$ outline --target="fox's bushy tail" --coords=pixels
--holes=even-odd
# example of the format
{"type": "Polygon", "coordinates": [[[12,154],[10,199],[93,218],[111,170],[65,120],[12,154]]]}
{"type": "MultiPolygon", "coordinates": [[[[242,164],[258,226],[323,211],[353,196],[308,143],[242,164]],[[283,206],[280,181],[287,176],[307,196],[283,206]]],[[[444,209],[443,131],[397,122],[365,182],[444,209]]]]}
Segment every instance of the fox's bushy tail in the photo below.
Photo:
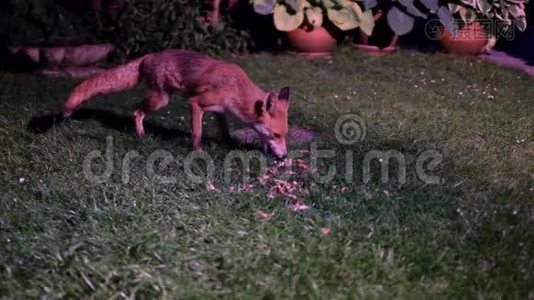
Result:
{"type": "Polygon", "coordinates": [[[73,89],[64,105],[63,110],[63,116],[67,118],[84,102],[97,95],[121,91],[132,88],[137,85],[140,79],[140,66],[144,58],[142,57],[137,59],[116,67],[94,76],[84,81],[73,89]]]}

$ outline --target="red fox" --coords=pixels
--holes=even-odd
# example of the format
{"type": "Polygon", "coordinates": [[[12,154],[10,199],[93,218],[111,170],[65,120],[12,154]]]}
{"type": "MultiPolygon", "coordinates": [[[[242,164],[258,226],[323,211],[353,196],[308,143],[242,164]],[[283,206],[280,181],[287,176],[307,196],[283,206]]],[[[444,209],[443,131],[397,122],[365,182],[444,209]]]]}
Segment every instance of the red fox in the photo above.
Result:
{"type": "Polygon", "coordinates": [[[167,105],[173,91],[179,92],[188,99],[191,116],[192,149],[201,151],[202,119],[205,112],[215,112],[224,139],[230,137],[225,115],[230,114],[252,127],[259,135],[267,148],[278,158],[282,159],[287,156],[286,137],[288,130],[288,113],[290,93],[289,87],[282,88],[279,92],[266,92],[252,82],[243,69],[235,64],[218,60],[195,52],[184,50],[167,50],[162,52],[149,54],[99,74],[81,83],[71,93],[63,107],[63,115],[66,119],[85,101],[99,94],[115,92],[132,88],[142,81],[148,86],[148,96],[134,111],[136,135],[140,138],[144,136],[143,120],[146,115],[167,105]]]}

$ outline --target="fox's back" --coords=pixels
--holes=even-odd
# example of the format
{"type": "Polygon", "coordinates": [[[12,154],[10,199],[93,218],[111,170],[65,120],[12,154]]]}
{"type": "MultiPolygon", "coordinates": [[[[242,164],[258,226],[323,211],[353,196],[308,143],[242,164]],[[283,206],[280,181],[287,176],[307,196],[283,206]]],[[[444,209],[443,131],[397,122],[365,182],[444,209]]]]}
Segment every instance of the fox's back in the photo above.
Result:
{"type": "Polygon", "coordinates": [[[187,50],[168,50],[148,55],[143,60],[141,67],[141,74],[149,85],[150,88],[179,91],[190,95],[210,89],[224,90],[234,92],[248,94],[243,96],[246,98],[262,97],[264,92],[251,81],[245,71],[235,64],[215,59],[206,55],[187,50]]]}
{"type": "Polygon", "coordinates": [[[168,50],[161,52],[147,55],[140,67],[142,75],[149,85],[154,88],[172,89],[179,90],[191,89],[193,85],[195,85],[202,81],[210,71],[224,64],[223,62],[202,54],[196,52],[185,50],[168,50]]]}
{"type": "Polygon", "coordinates": [[[213,104],[219,101],[225,102],[229,99],[235,99],[231,106],[243,106],[243,109],[250,106],[250,101],[255,101],[259,99],[263,99],[265,92],[251,81],[245,71],[235,64],[215,59],[205,55],[191,51],[185,50],[168,50],[159,53],[151,54],[144,58],[141,67],[141,73],[150,88],[165,92],[176,91],[187,97],[191,97],[211,92],[210,103],[205,103],[206,105],[213,104]]]}

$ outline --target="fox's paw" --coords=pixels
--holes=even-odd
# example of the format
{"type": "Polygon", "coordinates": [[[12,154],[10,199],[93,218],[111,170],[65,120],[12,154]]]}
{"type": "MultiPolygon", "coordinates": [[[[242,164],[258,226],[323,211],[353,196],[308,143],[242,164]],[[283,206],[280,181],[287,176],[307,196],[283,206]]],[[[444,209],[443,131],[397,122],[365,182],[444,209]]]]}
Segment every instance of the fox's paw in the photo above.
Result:
{"type": "Polygon", "coordinates": [[[191,153],[192,154],[195,156],[199,157],[203,157],[207,155],[207,153],[204,149],[200,148],[198,149],[193,149],[191,153]]]}
{"type": "Polygon", "coordinates": [[[72,116],[73,112],[71,111],[65,111],[62,113],[57,115],[61,116],[62,119],[68,119],[72,116]]]}
{"type": "Polygon", "coordinates": [[[54,115],[54,119],[55,123],[60,124],[70,120],[72,116],[72,112],[68,113],[62,112],[64,113],[58,113],[54,115]]]}
{"type": "Polygon", "coordinates": [[[145,135],[145,131],[143,130],[136,130],[135,134],[137,139],[143,139],[145,135]]]}
{"type": "Polygon", "coordinates": [[[193,142],[192,148],[193,152],[198,153],[196,154],[200,154],[204,153],[204,150],[202,144],[199,142],[193,142]]]}

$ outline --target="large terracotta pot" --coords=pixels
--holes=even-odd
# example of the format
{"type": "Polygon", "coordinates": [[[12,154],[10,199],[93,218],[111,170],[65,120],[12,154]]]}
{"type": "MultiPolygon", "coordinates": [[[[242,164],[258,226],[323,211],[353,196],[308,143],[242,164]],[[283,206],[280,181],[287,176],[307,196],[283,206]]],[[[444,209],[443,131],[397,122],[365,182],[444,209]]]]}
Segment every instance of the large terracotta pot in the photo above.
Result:
{"type": "Polygon", "coordinates": [[[439,35],[438,38],[441,44],[446,51],[454,54],[463,55],[476,55],[482,52],[488,42],[488,34],[484,26],[477,22],[472,22],[459,29],[455,36],[443,27],[439,27],[437,34],[439,35]]]}
{"type": "Polygon", "coordinates": [[[391,53],[397,50],[398,35],[393,32],[389,27],[387,20],[382,10],[378,10],[373,16],[375,23],[372,35],[368,37],[362,30],[358,30],[355,46],[359,49],[370,55],[381,56],[391,53]]]}
{"type": "Polygon", "coordinates": [[[295,50],[302,54],[309,56],[321,56],[330,54],[335,47],[337,42],[336,40],[324,27],[314,28],[303,27],[289,32],[287,34],[290,43],[295,50]]]}

